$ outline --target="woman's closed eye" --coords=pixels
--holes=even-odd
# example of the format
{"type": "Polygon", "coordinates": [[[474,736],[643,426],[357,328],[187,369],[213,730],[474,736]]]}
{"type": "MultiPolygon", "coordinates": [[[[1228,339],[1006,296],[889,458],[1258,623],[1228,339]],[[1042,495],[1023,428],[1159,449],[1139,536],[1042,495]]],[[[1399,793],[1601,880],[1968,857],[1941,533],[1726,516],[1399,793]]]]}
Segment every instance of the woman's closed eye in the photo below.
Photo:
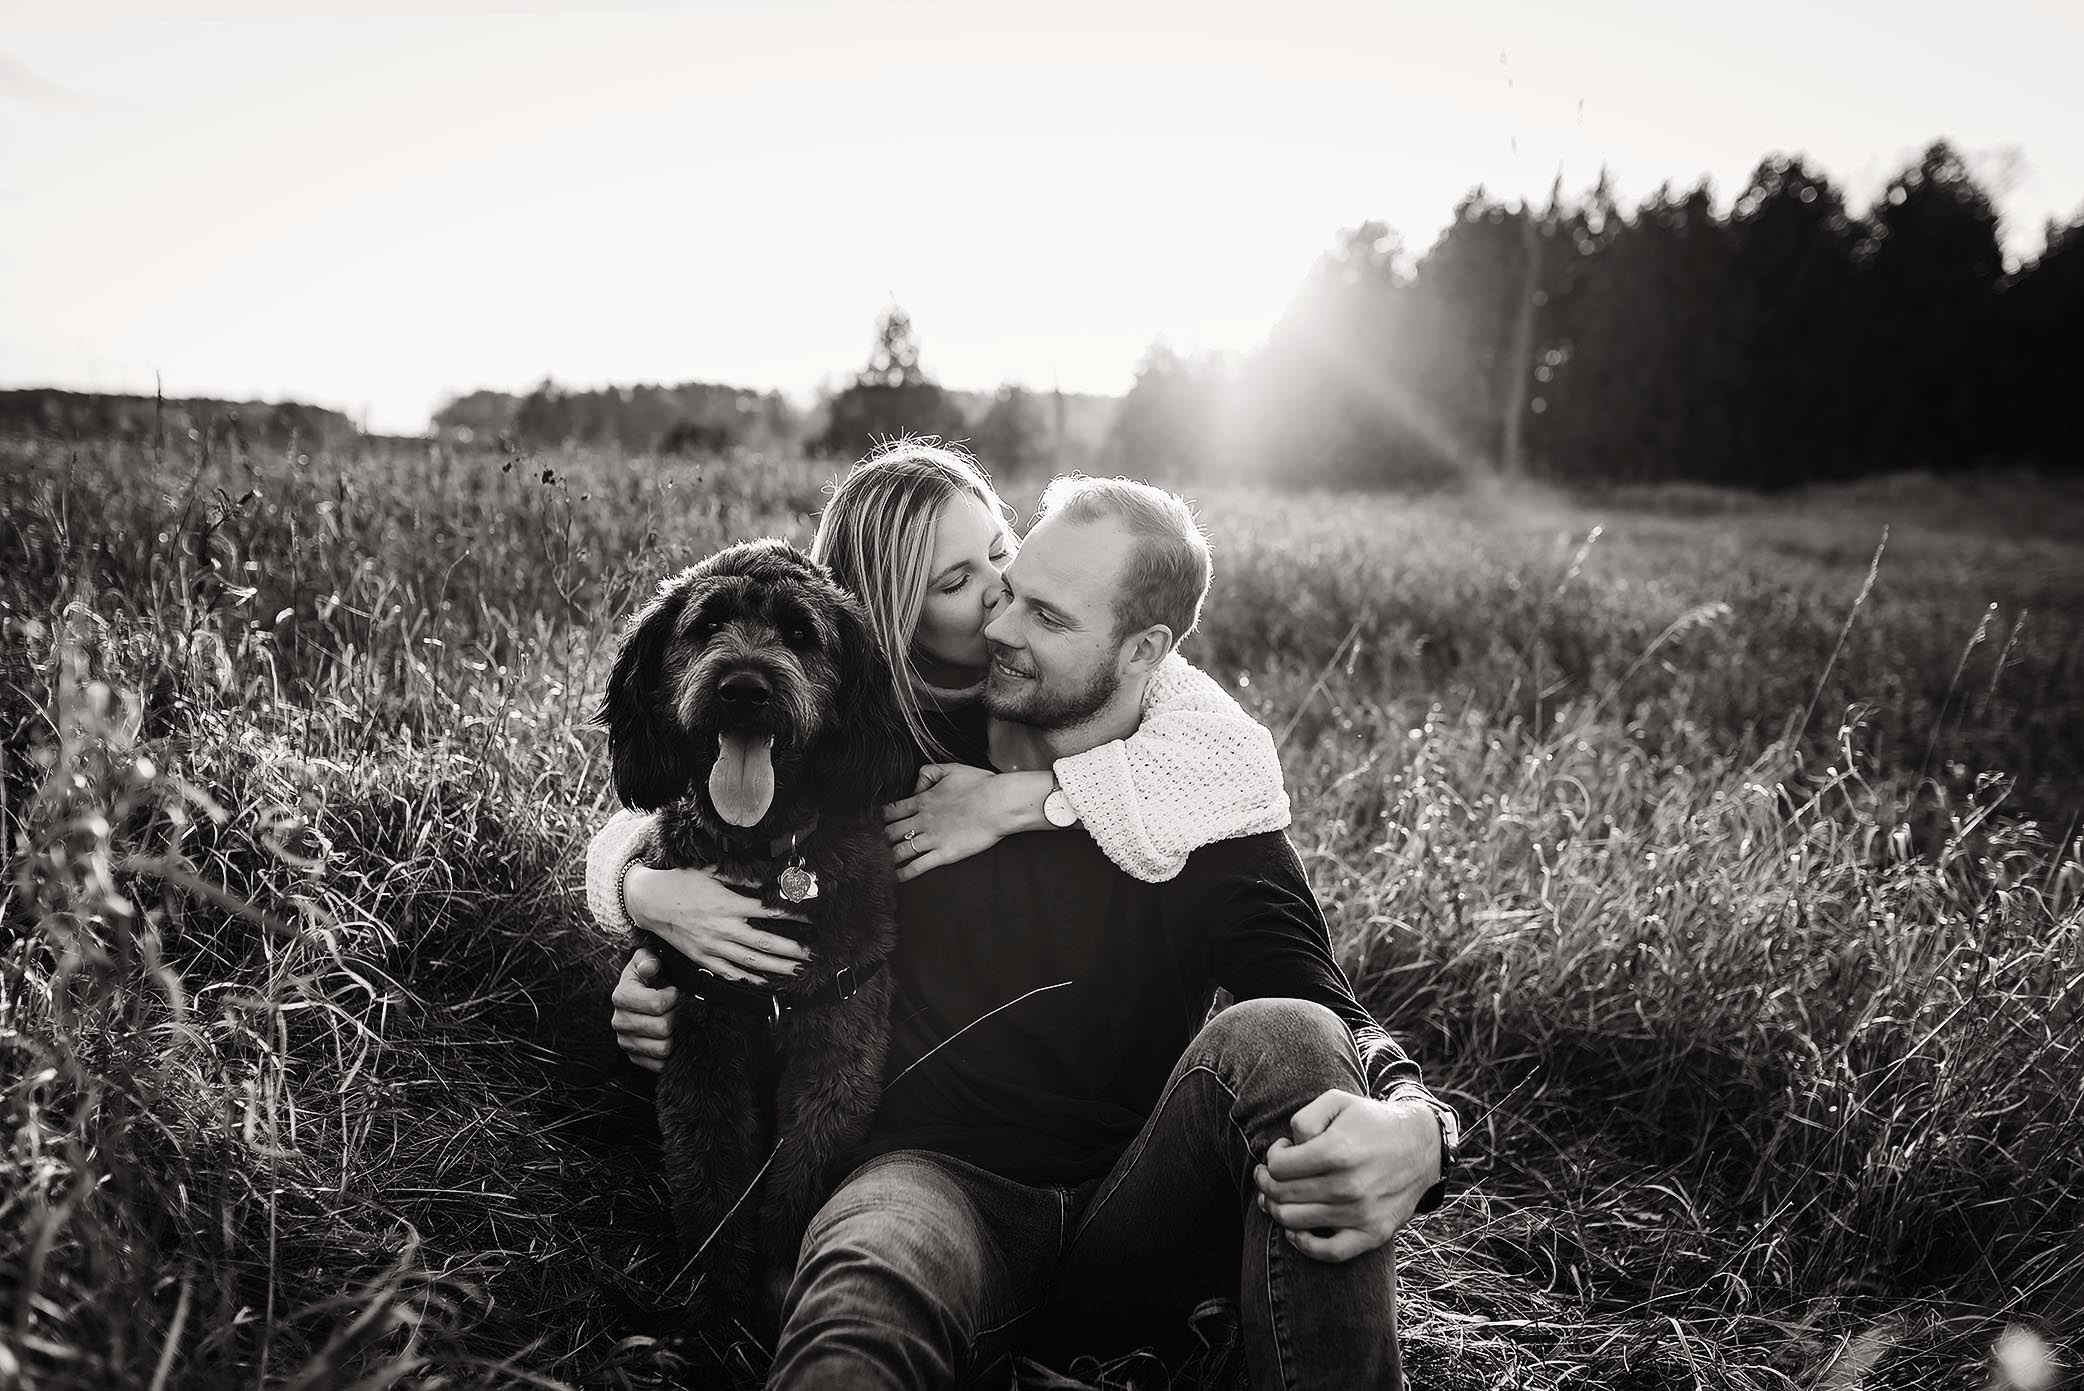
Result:
{"type": "MultiPolygon", "coordinates": [[[[940,592],[946,595],[952,595],[960,593],[972,583],[973,575],[970,569],[966,568],[961,571],[949,582],[943,585],[940,592]]],[[[995,579],[1006,562],[1005,556],[993,556],[989,562],[992,573],[995,579]]]]}

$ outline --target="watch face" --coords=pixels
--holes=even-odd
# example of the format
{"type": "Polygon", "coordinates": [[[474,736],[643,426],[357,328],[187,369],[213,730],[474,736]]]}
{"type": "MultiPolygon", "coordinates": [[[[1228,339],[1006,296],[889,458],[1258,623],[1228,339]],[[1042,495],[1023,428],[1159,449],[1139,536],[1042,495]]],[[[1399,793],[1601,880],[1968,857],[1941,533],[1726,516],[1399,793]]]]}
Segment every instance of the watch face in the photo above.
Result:
{"type": "Polygon", "coordinates": [[[1061,828],[1068,827],[1076,823],[1078,818],[1065,793],[1060,789],[1052,791],[1045,799],[1044,806],[1045,818],[1054,826],[1061,828]]]}

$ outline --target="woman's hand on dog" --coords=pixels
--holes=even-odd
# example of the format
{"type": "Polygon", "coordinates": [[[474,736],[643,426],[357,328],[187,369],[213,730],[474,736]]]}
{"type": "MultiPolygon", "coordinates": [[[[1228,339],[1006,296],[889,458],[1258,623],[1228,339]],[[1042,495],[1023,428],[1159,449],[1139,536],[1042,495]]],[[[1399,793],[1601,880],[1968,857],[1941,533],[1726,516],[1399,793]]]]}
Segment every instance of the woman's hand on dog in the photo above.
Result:
{"type": "Polygon", "coordinates": [[[799,973],[811,957],[810,950],[788,937],[755,925],[770,920],[805,922],[804,918],[740,893],[704,869],[691,868],[659,870],[633,863],[626,872],[623,895],[632,921],[674,948],[696,965],[731,980],[764,986],[799,973]]]}
{"type": "Polygon", "coordinates": [[[900,882],[979,853],[1010,834],[1049,826],[1041,808],[1055,781],[1048,771],[999,774],[966,765],[928,764],[921,768],[913,795],[885,805],[883,812],[888,840],[897,859],[900,882]]]}

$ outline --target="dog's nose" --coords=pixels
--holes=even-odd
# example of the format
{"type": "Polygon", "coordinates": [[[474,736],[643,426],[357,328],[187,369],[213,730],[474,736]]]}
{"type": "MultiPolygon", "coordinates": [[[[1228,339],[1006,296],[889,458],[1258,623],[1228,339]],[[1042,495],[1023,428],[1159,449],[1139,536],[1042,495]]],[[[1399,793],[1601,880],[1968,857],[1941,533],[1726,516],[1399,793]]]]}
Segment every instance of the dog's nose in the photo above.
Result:
{"type": "Polygon", "coordinates": [[[735,672],[724,679],[719,688],[719,697],[727,706],[735,708],[749,708],[765,704],[772,696],[772,689],[765,678],[750,672],[735,672]]]}

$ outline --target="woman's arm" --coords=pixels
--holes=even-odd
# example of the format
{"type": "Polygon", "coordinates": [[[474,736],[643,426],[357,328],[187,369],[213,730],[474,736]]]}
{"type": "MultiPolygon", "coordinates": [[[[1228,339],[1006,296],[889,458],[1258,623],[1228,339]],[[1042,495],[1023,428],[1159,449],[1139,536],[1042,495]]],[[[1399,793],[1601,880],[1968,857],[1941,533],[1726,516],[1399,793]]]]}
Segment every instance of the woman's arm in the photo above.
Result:
{"type": "Polygon", "coordinates": [[[587,897],[590,914],[605,930],[625,934],[638,928],[651,933],[698,965],[726,978],[760,984],[795,973],[810,951],[788,937],[753,926],[759,920],[803,920],[785,909],[768,907],[758,899],[738,893],[704,868],[658,869],[642,863],[656,844],[656,814],[619,810],[590,840],[587,858],[587,897]]]}
{"type": "Polygon", "coordinates": [[[608,933],[619,935],[630,933],[634,926],[623,900],[626,871],[651,848],[657,826],[657,814],[620,809],[592,836],[587,849],[585,884],[588,911],[594,922],[608,933]]]}
{"type": "Polygon", "coordinates": [[[964,764],[926,764],[920,771],[914,793],[882,807],[886,836],[897,863],[900,883],[941,866],[971,857],[1009,835],[1051,826],[1044,814],[1045,801],[1056,785],[1054,775],[1045,771],[998,773],[964,764]]]}
{"type": "MultiPolygon", "coordinates": [[[[734,891],[701,869],[654,870],[640,861],[655,845],[656,815],[619,810],[592,838],[587,851],[586,890],[589,913],[604,930],[621,936],[641,927],[701,966],[731,979],[761,983],[796,972],[810,953],[795,941],[755,926],[753,922],[790,916],[734,891]]],[[[664,981],[656,947],[642,946],[630,957],[613,992],[611,1026],[623,1051],[639,1067],[658,1072],[671,1048],[671,1014],[678,1001],[678,992],[664,981]]]]}
{"type": "Polygon", "coordinates": [[[1213,680],[1174,654],[1161,663],[1145,693],[1140,727],[1128,737],[1056,763],[1052,772],[995,773],[962,765],[927,765],[913,795],[885,807],[886,830],[904,880],[978,853],[1008,835],[1060,825],[1046,815],[1047,798],[1060,787],[1076,820],[1123,871],[1151,883],[1175,877],[1193,850],[1207,843],[1286,827],[1290,818],[1282,771],[1271,735],[1213,680]]]}
{"type": "Polygon", "coordinates": [[[1146,690],[1140,727],[1128,737],[1057,762],[1053,770],[1080,822],[1122,870],[1149,883],[1176,877],[1191,852],[1205,844],[1287,827],[1291,816],[1280,763],[1272,736],[1215,681],[1174,653],[1159,666],[1146,690]]]}

